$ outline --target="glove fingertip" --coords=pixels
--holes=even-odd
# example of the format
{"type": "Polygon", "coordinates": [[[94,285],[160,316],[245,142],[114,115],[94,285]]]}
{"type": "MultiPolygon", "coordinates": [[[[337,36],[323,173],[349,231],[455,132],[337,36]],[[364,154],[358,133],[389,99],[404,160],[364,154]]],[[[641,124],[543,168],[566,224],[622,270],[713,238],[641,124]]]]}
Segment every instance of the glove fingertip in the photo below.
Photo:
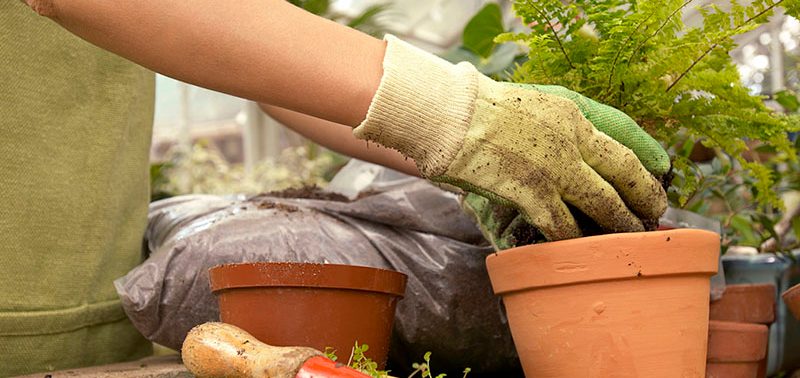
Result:
{"type": "Polygon", "coordinates": [[[660,177],[666,174],[670,171],[671,167],[671,162],[669,157],[666,152],[662,150],[663,151],[657,151],[657,153],[648,159],[644,159],[642,163],[648,171],[652,173],[655,177],[660,177]]]}

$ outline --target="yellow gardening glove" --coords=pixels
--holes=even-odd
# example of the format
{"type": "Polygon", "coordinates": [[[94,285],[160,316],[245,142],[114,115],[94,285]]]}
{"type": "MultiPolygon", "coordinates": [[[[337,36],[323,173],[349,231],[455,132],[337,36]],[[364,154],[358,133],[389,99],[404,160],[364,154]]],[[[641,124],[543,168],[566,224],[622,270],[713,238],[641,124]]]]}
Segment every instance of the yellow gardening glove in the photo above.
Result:
{"type": "Polygon", "coordinates": [[[609,232],[644,231],[641,219],[655,219],[666,210],[666,195],[660,184],[643,166],[631,150],[599,131],[586,119],[573,101],[529,87],[514,86],[496,82],[482,75],[468,63],[453,65],[388,35],[381,82],[364,122],[353,131],[355,135],[398,150],[416,161],[421,173],[430,180],[451,184],[484,196],[496,202],[517,208],[549,241],[578,237],[582,235],[566,203],[572,204],[609,232]]]}
{"type": "MultiPolygon", "coordinates": [[[[651,137],[631,118],[617,109],[597,102],[578,93],[559,86],[512,84],[507,85],[516,85],[565,98],[574,102],[595,128],[632,150],[644,167],[654,176],[665,179],[671,167],[670,158],[658,142],[651,137]]],[[[471,193],[463,197],[462,205],[467,213],[473,216],[484,235],[497,251],[540,241],[544,238],[535,228],[530,225],[516,209],[495,203],[477,194],[471,193]]],[[[574,207],[570,209],[584,235],[603,232],[583,215],[576,211],[574,207]]],[[[654,229],[658,224],[658,219],[649,219],[644,221],[646,229],[654,229]]]]}

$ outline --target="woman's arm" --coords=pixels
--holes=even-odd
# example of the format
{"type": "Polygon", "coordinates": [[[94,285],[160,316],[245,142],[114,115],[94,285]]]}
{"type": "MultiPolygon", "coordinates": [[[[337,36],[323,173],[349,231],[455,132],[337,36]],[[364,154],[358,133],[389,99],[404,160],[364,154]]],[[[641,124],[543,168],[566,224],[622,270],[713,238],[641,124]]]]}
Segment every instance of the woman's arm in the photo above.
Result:
{"type": "Polygon", "coordinates": [[[33,8],[88,41],[151,69],[183,81],[256,101],[275,105],[349,126],[356,126],[364,119],[371,100],[380,82],[385,45],[382,41],[339,24],[311,14],[283,0],[239,0],[232,2],[213,0],[24,0],[33,8]]]}
{"type": "Polygon", "coordinates": [[[350,127],[295,112],[274,106],[261,104],[261,108],[273,118],[294,131],[315,142],[327,148],[342,154],[397,170],[410,175],[420,176],[413,160],[405,158],[398,152],[373,143],[369,143],[355,138],[350,127]]]}

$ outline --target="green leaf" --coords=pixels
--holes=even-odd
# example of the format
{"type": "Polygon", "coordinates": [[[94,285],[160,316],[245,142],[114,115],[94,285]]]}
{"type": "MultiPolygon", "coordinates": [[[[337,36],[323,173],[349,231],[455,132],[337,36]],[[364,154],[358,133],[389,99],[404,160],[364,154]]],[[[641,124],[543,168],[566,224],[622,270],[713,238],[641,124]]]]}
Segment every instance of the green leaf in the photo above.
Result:
{"type": "Polygon", "coordinates": [[[476,54],[462,46],[456,46],[438,55],[449,62],[453,63],[457,63],[466,61],[477,67],[480,63],[481,58],[476,54]]]}
{"type": "Polygon", "coordinates": [[[487,75],[496,74],[511,69],[519,51],[518,45],[511,43],[499,45],[487,59],[482,59],[478,67],[479,71],[487,75]]]}
{"type": "Polygon", "coordinates": [[[377,4],[379,5],[374,5],[368,8],[358,16],[349,22],[348,22],[347,26],[352,28],[356,28],[372,21],[374,17],[387,9],[389,7],[385,4],[377,4]]]}
{"type": "Polygon", "coordinates": [[[755,233],[753,228],[753,224],[750,219],[740,215],[736,215],[731,218],[730,224],[733,229],[735,229],[742,239],[739,244],[745,246],[756,246],[760,245],[761,240],[755,233]]]}
{"type": "Polygon", "coordinates": [[[775,225],[775,220],[763,214],[757,214],[756,218],[759,222],[766,232],[768,236],[763,239],[765,239],[769,237],[774,238],[780,246],[782,241],[780,235],[778,235],[774,227],[775,225]]]}
{"type": "Polygon", "coordinates": [[[452,63],[457,63],[465,61],[470,63],[478,69],[482,73],[486,75],[494,75],[512,69],[519,50],[518,46],[512,43],[501,44],[488,58],[482,58],[476,54],[462,46],[452,48],[439,55],[444,59],[452,63]]]}
{"type": "Polygon", "coordinates": [[[309,12],[317,15],[321,15],[327,12],[329,8],[330,2],[329,0],[290,0],[290,3],[300,7],[309,12]]]}
{"type": "Polygon", "coordinates": [[[792,230],[794,234],[796,239],[800,240],[800,217],[796,217],[792,219],[791,224],[792,230]]]}
{"type": "Polygon", "coordinates": [[[333,361],[337,361],[338,358],[336,354],[336,350],[334,348],[330,347],[326,347],[323,353],[324,353],[325,356],[333,361]]]}
{"type": "Polygon", "coordinates": [[[775,100],[785,109],[790,112],[797,112],[800,108],[800,101],[797,94],[790,90],[783,90],[775,93],[775,100]]]}
{"type": "Polygon", "coordinates": [[[469,21],[464,30],[462,37],[464,47],[485,58],[491,54],[495,45],[494,38],[505,31],[504,29],[500,7],[497,4],[491,3],[485,6],[469,21]]]}

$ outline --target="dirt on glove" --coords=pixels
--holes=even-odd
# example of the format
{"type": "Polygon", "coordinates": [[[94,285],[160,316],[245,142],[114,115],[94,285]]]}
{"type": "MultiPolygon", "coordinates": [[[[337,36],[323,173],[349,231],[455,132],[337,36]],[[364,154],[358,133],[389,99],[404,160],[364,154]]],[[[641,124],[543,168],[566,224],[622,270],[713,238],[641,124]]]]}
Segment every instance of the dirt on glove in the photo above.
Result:
{"type": "MultiPolygon", "coordinates": [[[[543,234],[537,230],[534,226],[526,222],[519,222],[513,225],[508,225],[512,227],[510,231],[515,239],[514,246],[522,246],[532,244],[545,242],[547,241],[543,234]]],[[[583,236],[594,236],[608,233],[589,217],[574,206],[567,205],[576,221],[581,231],[583,236]]],[[[658,179],[665,191],[667,191],[674,177],[672,166],[669,171],[660,177],[658,179]]],[[[659,225],[659,219],[648,219],[640,218],[646,231],[653,231],[657,229],[659,225]]],[[[495,207],[494,211],[515,211],[513,209],[502,207],[495,207]]],[[[495,214],[495,219],[503,219],[503,214],[495,214]]],[[[504,217],[510,219],[514,217],[504,217]]]]}

